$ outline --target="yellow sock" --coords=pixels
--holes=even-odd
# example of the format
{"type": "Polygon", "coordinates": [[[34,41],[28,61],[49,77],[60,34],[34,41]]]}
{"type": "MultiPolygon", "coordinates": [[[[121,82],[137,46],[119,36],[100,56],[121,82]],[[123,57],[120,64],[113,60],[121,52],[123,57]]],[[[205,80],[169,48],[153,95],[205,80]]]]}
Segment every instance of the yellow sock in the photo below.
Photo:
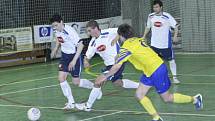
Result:
{"type": "Polygon", "coordinates": [[[191,96],[183,95],[179,93],[174,93],[173,95],[174,97],[173,102],[176,103],[190,103],[194,100],[193,99],[191,96]]]}
{"type": "Polygon", "coordinates": [[[160,117],[154,107],[151,101],[148,97],[145,96],[144,98],[140,100],[141,105],[142,105],[149,114],[152,115],[154,120],[158,120],[160,117]]]}

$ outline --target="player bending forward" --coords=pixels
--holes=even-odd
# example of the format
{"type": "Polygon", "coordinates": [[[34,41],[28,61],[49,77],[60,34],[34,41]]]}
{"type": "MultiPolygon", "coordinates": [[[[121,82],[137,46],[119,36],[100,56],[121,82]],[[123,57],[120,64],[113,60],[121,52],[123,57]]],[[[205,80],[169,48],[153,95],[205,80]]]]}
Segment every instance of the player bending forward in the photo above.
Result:
{"type": "Polygon", "coordinates": [[[55,49],[52,52],[52,57],[55,57],[57,52],[60,46],[61,48],[61,53],[62,53],[59,65],[59,69],[58,80],[59,78],[61,88],[64,95],[68,100],[68,101],[65,106],[64,109],[71,109],[75,108],[75,103],[70,86],[67,81],[67,75],[71,73],[73,84],[74,84],[80,87],[91,89],[92,89],[94,84],[88,80],[86,79],[80,79],[81,65],[81,60],[80,55],[82,51],[83,47],[83,44],[75,30],[71,27],[67,25],[64,24],[62,19],[60,15],[53,15],[53,16],[50,20],[50,21],[55,32],[56,38],[57,38],[56,45],[55,49]]]}
{"type": "Polygon", "coordinates": [[[119,55],[118,53],[117,63],[114,65],[112,67],[108,73],[104,75],[102,75],[97,78],[95,82],[95,86],[98,86],[105,82],[106,80],[117,72],[126,61],[128,61],[133,64],[135,68],[143,72],[143,74],[140,79],[140,84],[137,90],[136,91],[136,96],[140,103],[145,109],[152,117],[152,121],[163,121],[163,120],[158,113],[153,105],[151,101],[146,95],[151,87],[155,87],[155,88],[157,92],[165,102],[176,103],[193,103],[195,106],[197,110],[202,109],[203,107],[202,97],[201,94],[197,94],[197,95],[192,97],[192,96],[185,95],[178,93],[173,93],[173,94],[168,91],[170,89],[171,83],[171,82],[168,76],[168,71],[166,66],[163,61],[151,48],[146,45],[144,40],[142,39],[144,38],[138,38],[134,37],[133,31],[132,27],[127,24],[121,24],[118,29],[118,33],[120,37],[120,42],[124,44],[121,47],[119,55]]]}
{"type": "MultiPolygon", "coordinates": [[[[91,40],[86,53],[86,57],[83,59],[85,60],[84,63],[87,68],[89,65],[89,60],[93,57],[95,53],[99,54],[104,61],[105,66],[106,66],[104,70],[103,69],[103,73],[107,73],[110,69],[115,63],[115,59],[117,55],[117,50],[121,49],[116,44],[112,46],[111,44],[112,40],[116,38],[117,36],[117,28],[111,28],[103,30],[100,30],[98,23],[95,21],[89,21],[86,26],[88,34],[91,36],[92,36],[92,40],[91,40]]],[[[124,68],[125,64],[123,64],[119,70],[114,74],[107,79],[110,80],[116,85],[125,88],[138,88],[139,84],[139,83],[126,79],[122,79],[123,77],[122,73],[123,73],[124,68]]],[[[86,111],[90,111],[92,106],[96,99],[102,98],[101,97],[102,94],[101,87],[102,84],[98,85],[96,84],[92,90],[89,96],[88,102],[84,104],[87,108],[84,109],[86,111]]],[[[76,106],[78,109],[83,110],[83,103],[78,106],[76,106]]]]}

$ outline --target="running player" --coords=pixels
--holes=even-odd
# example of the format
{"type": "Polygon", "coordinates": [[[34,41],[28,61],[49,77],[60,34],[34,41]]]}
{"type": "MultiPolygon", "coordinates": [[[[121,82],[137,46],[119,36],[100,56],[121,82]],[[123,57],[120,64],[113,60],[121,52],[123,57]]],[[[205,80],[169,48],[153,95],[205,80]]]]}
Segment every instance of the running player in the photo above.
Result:
{"type": "MultiPolygon", "coordinates": [[[[88,34],[91,36],[92,36],[92,40],[91,40],[87,50],[86,55],[84,59],[84,63],[87,68],[89,65],[89,60],[93,57],[95,53],[99,54],[103,60],[106,67],[105,68],[103,71],[106,74],[115,63],[115,59],[117,55],[117,51],[119,50],[119,46],[116,45],[118,44],[112,45],[111,44],[112,40],[116,38],[117,36],[117,28],[111,28],[103,30],[100,30],[98,23],[96,21],[92,20],[93,21],[89,21],[86,26],[88,34]]],[[[124,69],[125,64],[123,64],[119,70],[112,76],[107,80],[111,80],[115,85],[120,86],[124,88],[138,88],[139,84],[139,83],[126,79],[122,79],[123,77],[122,73],[124,69]]],[[[100,86],[97,86],[93,88],[91,92],[88,100],[86,104],[89,106],[87,107],[92,107],[92,106],[96,99],[101,98],[101,90],[100,86]]],[[[90,110],[91,109],[87,110],[90,111],[90,110]]]]}
{"type": "MultiPolygon", "coordinates": [[[[168,91],[170,89],[171,83],[171,82],[168,76],[168,71],[166,66],[161,58],[148,46],[146,44],[143,38],[138,38],[134,37],[133,30],[133,29],[130,25],[126,24],[123,24],[119,26],[118,31],[122,45],[116,61],[117,61],[115,65],[113,65],[109,72],[107,74],[99,76],[96,80],[94,86],[98,86],[105,82],[108,78],[116,73],[126,61],[128,61],[133,64],[135,68],[143,72],[143,74],[140,79],[140,84],[136,92],[136,96],[140,103],[145,109],[152,117],[152,121],[163,121],[163,120],[158,113],[154,107],[151,101],[146,95],[151,87],[155,88],[157,92],[165,102],[178,103],[193,103],[198,111],[203,108],[203,105],[202,98],[201,94],[196,94],[198,95],[192,97],[187,95],[185,95],[178,93],[173,93],[173,94],[168,91]]],[[[88,108],[86,106],[82,108],[88,108]]]]}
{"type": "Polygon", "coordinates": [[[174,29],[174,33],[173,42],[177,42],[178,27],[177,23],[173,17],[168,13],[162,11],[163,5],[163,3],[159,0],[155,0],[153,4],[153,7],[154,13],[149,14],[148,18],[147,23],[143,37],[144,38],[146,38],[146,36],[149,32],[151,28],[152,35],[151,33],[151,47],[160,57],[169,62],[170,69],[173,77],[173,83],[177,84],[181,82],[177,79],[177,73],[176,64],[173,51],[172,44],[171,32],[171,28],[174,29]]]}
{"type": "Polygon", "coordinates": [[[70,74],[72,75],[72,79],[73,83],[74,84],[80,87],[91,89],[92,88],[94,84],[88,80],[86,79],[80,79],[81,65],[81,59],[80,55],[82,51],[83,47],[83,43],[80,39],[76,31],[71,27],[63,23],[63,18],[59,15],[53,15],[50,21],[55,32],[55,35],[57,40],[56,42],[56,46],[52,52],[52,58],[56,56],[56,54],[59,49],[60,46],[61,48],[61,53],[62,53],[59,65],[59,69],[58,80],[59,78],[61,88],[64,95],[68,100],[68,102],[64,108],[65,109],[72,109],[75,107],[75,103],[70,86],[67,81],[67,75],[70,74]]]}

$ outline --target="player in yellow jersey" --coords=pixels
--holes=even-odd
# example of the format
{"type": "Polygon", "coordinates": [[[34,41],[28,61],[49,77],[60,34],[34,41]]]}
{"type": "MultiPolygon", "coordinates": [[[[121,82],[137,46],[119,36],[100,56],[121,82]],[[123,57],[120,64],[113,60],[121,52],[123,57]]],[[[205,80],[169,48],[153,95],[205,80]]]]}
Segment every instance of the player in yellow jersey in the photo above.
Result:
{"type": "Polygon", "coordinates": [[[146,95],[151,87],[154,87],[159,95],[160,95],[165,102],[178,103],[193,103],[195,106],[197,110],[202,109],[203,107],[202,96],[201,94],[197,94],[197,95],[192,97],[192,96],[185,95],[178,93],[173,93],[173,94],[168,91],[171,85],[171,82],[168,76],[168,71],[166,66],[161,58],[148,46],[147,46],[142,38],[138,38],[134,37],[133,31],[132,27],[127,24],[123,24],[119,26],[118,31],[119,37],[119,41],[122,45],[116,61],[116,63],[107,74],[99,76],[96,80],[95,84],[100,85],[107,80],[107,78],[113,75],[117,72],[124,62],[128,61],[132,64],[133,64],[135,68],[143,72],[143,74],[140,79],[140,83],[138,88],[136,91],[136,96],[140,103],[145,109],[152,117],[152,121],[163,121],[163,120],[158,113],[153,105],[151,101],[146,95]]]}

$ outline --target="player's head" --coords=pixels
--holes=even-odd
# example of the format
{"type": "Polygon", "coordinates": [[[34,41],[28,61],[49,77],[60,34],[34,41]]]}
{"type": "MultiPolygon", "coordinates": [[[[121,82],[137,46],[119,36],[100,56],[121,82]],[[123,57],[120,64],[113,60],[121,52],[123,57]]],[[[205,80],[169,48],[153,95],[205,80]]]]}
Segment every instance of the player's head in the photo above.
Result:
{"type": "Polygon", "coordinates": [[[86,25],[87,33],[89,36],[95,37],[98,37],[100,32],[99,24],[94,20],[89,21],[86,25]]]}
{"type": "Polygon", "coordinates": [[[160,13],[162,11],[163,5],[162,1],[158,0],[154,0],[153,3],[153,11],[156,13],[160,13]]]}
{"type": "Polygon", "coordinates": [[[52,24],[53,29],[58,31],[62,31],[64,26],[63,20],[61,16],[57,14],[53,15],[50,19],[50,23],[52,24]]]}
{"type": "Polygon", "coordinates": [[[134,37],[134,31],[132,27],[130,25],[126,24],[122,24],[118,27],[118,31],[117,32],[120,37],[120,43],[121,43],[130,38],[134,37]]]}

